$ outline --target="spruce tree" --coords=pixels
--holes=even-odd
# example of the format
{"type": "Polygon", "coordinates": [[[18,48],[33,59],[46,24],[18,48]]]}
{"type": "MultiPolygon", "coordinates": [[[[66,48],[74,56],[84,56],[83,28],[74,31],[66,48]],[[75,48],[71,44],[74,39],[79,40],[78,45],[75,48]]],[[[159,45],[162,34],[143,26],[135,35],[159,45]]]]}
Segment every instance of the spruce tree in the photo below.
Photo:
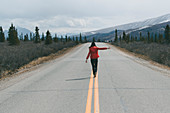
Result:
{"type": "Polygon", "coordinates": [[[87,41],[87,37],[85,35],[84,40],[86,44],[87,41]]]}
{"type": "Polygon", "coordinates": [[[23,33],[21,33],[19,37],[21,41],[22,40],[23,41],[24,40],[23,37],[23,33]]]}
{"type": "Polygon", "coordinates": [[[165,36],[166,43],[170,43],[170,29],[169,25],[167,25],[164,32],[165,36]]]}
{"type": "Polygon", "coordinates": [[[35,38],[34,42],[36,43],[40,43],[40,37],[39,33],[39,29],[36,25],[35,32],[35,38]]]}
{"type": "Polygon", "coordinates": [[[136,35],[135,37],[135,41],[138,41],[138,37],[136,35]]]}
{"type": "Polygon", "coordinates": [[[141,37],[139,38],[141,42],[142,41],[143,41],[142,37],[142,33],[140,32],[139,36],[141,37]]]}
{"type": "Polygon", "coordinates": [[[17,29],[15,29],[15,25],[14,27],[12,23],[11,26],[12,27],[10,27],[8,32],[9,42],[10,45],[19,45],[20,44],[20,40],[19,42],[18,36],[17,29]]]}
{"type": "Polygon", "coordinates": [[[99,38],[97,42],[101,42],[99,38]]]}
{"type": "Polygon", "coordinates": [[[81,44],[82,42],[82,36],[80,32],[80,35],[79,40],[81,44]]]}
{"type": "Polygon", "coordinates": [[[131,42],[134,42],[135,40],[135,39],[132,35],[131,37],[131,42]]]}
{"type": "Polygon", "coordinates": [[[123,41],[126,41],[126,34],[124,30],[123,33],[123,41]]]}
{"type": "Polygon", "coordinates": [[[159,33],[159,39],[158,41],[161,45],[163,42],[163,35],[159,33]]]}
{"type": "Polygon", "coordinates": [[[156,43],[158,43],[157,34],[155,32],[155,36],[154,41],[156,43]]]}
{"type": "Polygon", "coordinates": [[[150,43],[150,32],[148,30],[147,37],[147,42],[150,43]]]}
{"type": "Polygon", "coordinates": [[[66,34],[65,39],[65,41],[68,42],[68,38],[66,34]]]}
{"type": "Polygon", "coordinates": [[[119,40],[121,43],[122,39],[121,34],[119,37],[119,40]]]}
{"type": "Polygon", "coordinates": [[[76,38],[76,44],[80,43],[79,42],[77,35],[76,38]]]}
{"type": "Polygon", "coordinates": [[[47,45],[52,43],[52,37],[48,29],[46,33],[46,37],[45,44],[47,45]]]}
{"type": "Polygon", "coordinates": [[[58,42],[57,34],[56,35],[55,33],[54,42],[58,42]]]}
{"type": "Polygon", "coordinates": [[[29,39],[28,40],[28,35],[27,33],[24,37],[24,41],[28,41],[29,39]]]}
{"type": "Polygon", "coordinates": [[[150,43],[154,42],[154,40],[153,33],[152,33],[150,42],[152,42],[150,43]]]}
{"type": "Polygon", "coordinates": [[[45,39],[44,33],[42,33],[41,41],[44,41],[45,39]]]}
{"type": "Polygon", "coordinates": [[[0,27],[0,42],[5,42],[5,38],[3,30],[1,26],[0,27]]]}
{"type": "Polygon", "coordinates": [[[35,33],[33,33],[33,40],[35,43],[35,33]]]}
{"type": "Polygon", "coordinates": [[[70,35],[68,38],[68,42],[72,41],[70,35]]]}
{"type": "Polygon", "coordinates": [[[129,43],[130,39],[130,34],[127,34],[126,39],[126,43],[129,43]]]}
{"type": "Polygon", "coordinates": [[[117,42],[118,40],[117,29],[115,29],[115,37],[114,42],[117,42]]]}
{"type": "Polygon", "coordinates": [[[33,37],[31,31],[30,34],[30,40],[33,41],[33,37]]]}
{"type": "Polygon", "coordinates": [[[61,35],[60,41],[63,42],[63,36],[61,35]]]}
{"type": "Polygon", "coordinates": [[[95,42],[95,37],[93,37],[93,42],[95,42]]]}
{"type": "Polygon", "coordinates": [[[73,37],[73,41],[75,41],[74,35],[73,37]]]}

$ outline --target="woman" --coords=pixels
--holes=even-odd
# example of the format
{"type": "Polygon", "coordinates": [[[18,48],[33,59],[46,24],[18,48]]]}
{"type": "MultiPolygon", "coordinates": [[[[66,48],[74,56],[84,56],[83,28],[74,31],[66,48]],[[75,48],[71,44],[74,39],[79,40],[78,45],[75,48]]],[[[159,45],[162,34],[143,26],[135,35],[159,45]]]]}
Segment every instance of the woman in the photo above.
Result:
{"type": "Polygon", "coordinates": [[[92,42],[90,47],[89,48],[89,52],[86,58],[86,64],[89,57],[89,55],[91,59],[91,63],[93,71],[94,79],[96,76],[98,62],[98,59],[99,55],[98,54],[98,50],[103,50],[110,49],[110,47],[108,48],[106,47],[100,48],[96,46],[95,42],[92,42]]]}

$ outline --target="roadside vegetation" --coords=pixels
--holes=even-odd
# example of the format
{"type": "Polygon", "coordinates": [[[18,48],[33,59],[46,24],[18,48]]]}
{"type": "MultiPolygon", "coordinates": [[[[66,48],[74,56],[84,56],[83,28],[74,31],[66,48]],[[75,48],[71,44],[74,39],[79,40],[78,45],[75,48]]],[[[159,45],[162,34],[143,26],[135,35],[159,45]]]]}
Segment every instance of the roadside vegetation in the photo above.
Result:
{"type": "Polygon", "coordinates": [[[134,36],[130,36],[130,34],[126,34],[124,31],[122,35],[118,37],[117,34],[117,30],[115,30],[115,40],[112,42],[110,42],[114,45],[118,46],[122,48],[124,48],[131,52],[132,52],[146,56],[150,59],[161,64],[163,64],[170,67],[170,28],[168,24],[165,28],[164,34],[156,33],[151,35],[148,30],[148,34],[147,37],[143,37],[141,33],[138,34],[140,34],[139,37],[134,36]]]}
{"type": "Polygon", "coordinates": [[[6,75],[10,74],[16,71],[16,70],[32,61],[39,58],[40,57],[47,56],[53,53],[55,53],[62,49],[72,47],[78,45],[76,44],[87,42],[86,38],[83,38],[80,32],[80,35],[75,37],[74,36],[72,37],[64,36],[58,37],[56,33],[54,37],[53,38],[49,30],[47,30],[46,34],[42,33],[41,37],[39,34],[39,28],[37,27],[35,27],[35,33],[32,34],[32,33],[24,35],[25,36],[22,35],[18,36],[17,31],[17,30],[13,24],[11,24],[11,25],[8,32],[8,37],[5,37],[4,34],[2,27],[0,27],[0,78],[1,78],[6,75]]]}

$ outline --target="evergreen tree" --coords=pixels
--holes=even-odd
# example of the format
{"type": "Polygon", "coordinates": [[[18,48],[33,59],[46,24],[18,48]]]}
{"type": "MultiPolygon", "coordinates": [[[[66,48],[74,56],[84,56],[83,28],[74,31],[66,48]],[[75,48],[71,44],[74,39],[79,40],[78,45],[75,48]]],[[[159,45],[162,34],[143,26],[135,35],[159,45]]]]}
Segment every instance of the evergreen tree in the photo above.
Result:
{"type": "Polygon", "coordinates": [[[44,41],[45,39],[44,33],[42,33],[42,35],[41,40],[44,41]]]}
{"type": "Polygon", "coordinates": [[[33,37],[31,31],[30,34],[30,40],[33,41],[33,37]]]}
{"type": "Polygon", "coordinates": [[[142,37],[142,41],[145,41],[145,37],[143,35],[142,37]]]}
{"type": "Polygon", "coordinates": [[[54,42],[58,42],[57,34],[56,35],[55,33],[54,42]]]}
{"type": "Polygon", "coordinates": [[[80,43],[79,42],[77,35],[76,38],[76,44],[80,43]]]}
{"type": "Polygon", "coordinates": [[[140,34],[140,39],[139,37],[140,41],[143,41],[142,37],[142,33],[140,32],[139,36],[140,34]]]}
{"type": "Polygon", "coordinates": [[[123,41],[126,41],[126,34],[124,30],[123,35],[123,41]]]}
{"type": "Polygon", "coordinates": [[[73,41],[75,41],[74,35],[73,37],[73,41]]]}
{"type": "Polygon", "coordinates": [[[131,37],[131,42],[134,42],[135,40],[135,39],[132,35],[131,37]]]}
{"type": "Polygon", "coordinates": [[[133,42],[133,36],[130,37],[130,42],[133,42]]]}
{"type": "Polygon", "coordinates": [[[0,27],[0,42],[5,42],[5,38],[3,30],[1,26],[0,27]]]}
{"type": "Polygon", "coordinates": [[[114,42],[117,42],[118,40],[117,29],[115,29],[115,37],[114,42]]]}
{"type": "Polygon", "coordinates": [[[97,42],[101,42],[99,38],[97,42]]]}
{"type": "Polygon", "coordinates": [[[68,39],[66,34],[65,39],[65,41],[68,42],[68,39]]]}
{"type": "Polygon", "coordinates": [[[68,38],[68,42],[72,41],[70,35],[68,38]]]}
{"type": "Polygon", "coordinates": [[[95,42],[95,37],[93,37],[93,42],[95,42]]]}
{"type": "Polygon", "coordinates": [[[152,33],[150,42],[152,42],[150,43],[154,42],[154,40],[153,33],[152,33]]]}
{"type": "Polygon", "coordinates": [[[23,33],[21,33],[19,37],[21,41],[22,40],[23,42],[23,33]]]}
{"type": "Polygon", "coordinates": [[[18,35],[17,31],[13,25],[12,23],[11,26],[12,27],[10,27],[8,32],[9,42],[10,45],[19,45],[20,43],[19,38],[18,40],[18,35]]]}
{"type": "Polygon", "coordinates": [[[157,34],[155,32],[155,38],[154,42],[157,43],[158,43],[157,34]]]}
{"type": "Polygon", "coordinates": [[[39,33],[39,29],[36,25],[35,32],[35,38],[34,42],[36,43],[40,43],[40,37],[39,33]]]}
{"type": "Polygon", "coordinates": [[[148,30],[147,37],[147,42],[150,43],[150,32],[148,30]]]}
{"type": "Polygon", "coordinates": [[[129,43],[130,38],[130,34],[127,34],[126,39],[126,43],[129,43]]]}
{"type": "Polygon", "coordinates": [[[138,41],[138,39],[136,35],[135,37],[135,41],[138,41]]]}
{"type": "Polygon", "coordinates": [[[25,35],[24,36],[24,41],[28,41],[29,39],[28,38],[28,34],[27,34],[25,35]]]}
{"type": "Polygon", "coordinates": [[[122,39],[121,34],[119,37],[119,40],[121,43],[122,39]]]}
{"type": "Polygon", "coordinates": [[[163,43],[163,35],[159,33],[159,40],[158,41],[160,44],[163,43]]]}
{"type": "Polygon", "coordinates": [[[167,43],[170,43],[170,29],[169,25],[167,25],[164,32],[165,36],[165,39],[167,43]]]}
{"type": "Polygon", "coordinates": [[[35,43],[35,33],[33,33],[33,40],[35,43]]]}
{"type": "Polygon", "coordinates": [[[48,29],[46,33],[46,37],[45,44],[47,45],[52,43],[52,37],[48,29]]]}
{"type": "Polygon", "coordinates": [[[63,42],[63,36],[61,35],[60,41],[63,42]]]}
{"type": "Polygon", "coordinates": [[[87,37],[85,35],[84,41],[85,39],[85,44],[87,41],[87,37]]]}
{"type": "Polygon", "coordinates": [[[82,42],[82,36],[80,32],[80,35],[79,40],[81,44],[82,42]]]}

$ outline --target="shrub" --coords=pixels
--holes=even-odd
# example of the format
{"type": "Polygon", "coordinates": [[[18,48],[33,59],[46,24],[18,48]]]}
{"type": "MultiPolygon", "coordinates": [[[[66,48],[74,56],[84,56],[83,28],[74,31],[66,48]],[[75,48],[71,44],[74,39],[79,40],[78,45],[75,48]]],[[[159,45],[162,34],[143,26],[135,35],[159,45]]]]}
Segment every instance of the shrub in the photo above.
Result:
{"type": "Polygon", "coordinates": [[[125,43],[121,42],[123,43],[111,43],[117,46],[119,46],[128,50],[129,51],[139,54],[147,56],[152,60],[162,64],[166,65],[170,67],[170,45],[166,44],[152,43],[148,44],[148,43],[139,42],[129,43],[130,44],[125,43]]]}
{"type": "Polygon", "coordinates": [[[76,43],[74,42],[69,42],[65,44],[61,43],[62,42],[57,43],[53,43],[49,45],[46,45],[43,43],[36,44],[36,43],[29,41],[25,42],[21,41],[21,44],[18,46],[8,46],[8,44],[7,42],[3,43],[0,43],[0,76],[4,71],[11,70],[9,71],[14,71],[24,65],[27,64],[33,60],[38,58],[41,57],[46,56],[52,53],[55,53],[60,50],[64,48],[66,48],[71,47],[76,45],[76,43]]]}

